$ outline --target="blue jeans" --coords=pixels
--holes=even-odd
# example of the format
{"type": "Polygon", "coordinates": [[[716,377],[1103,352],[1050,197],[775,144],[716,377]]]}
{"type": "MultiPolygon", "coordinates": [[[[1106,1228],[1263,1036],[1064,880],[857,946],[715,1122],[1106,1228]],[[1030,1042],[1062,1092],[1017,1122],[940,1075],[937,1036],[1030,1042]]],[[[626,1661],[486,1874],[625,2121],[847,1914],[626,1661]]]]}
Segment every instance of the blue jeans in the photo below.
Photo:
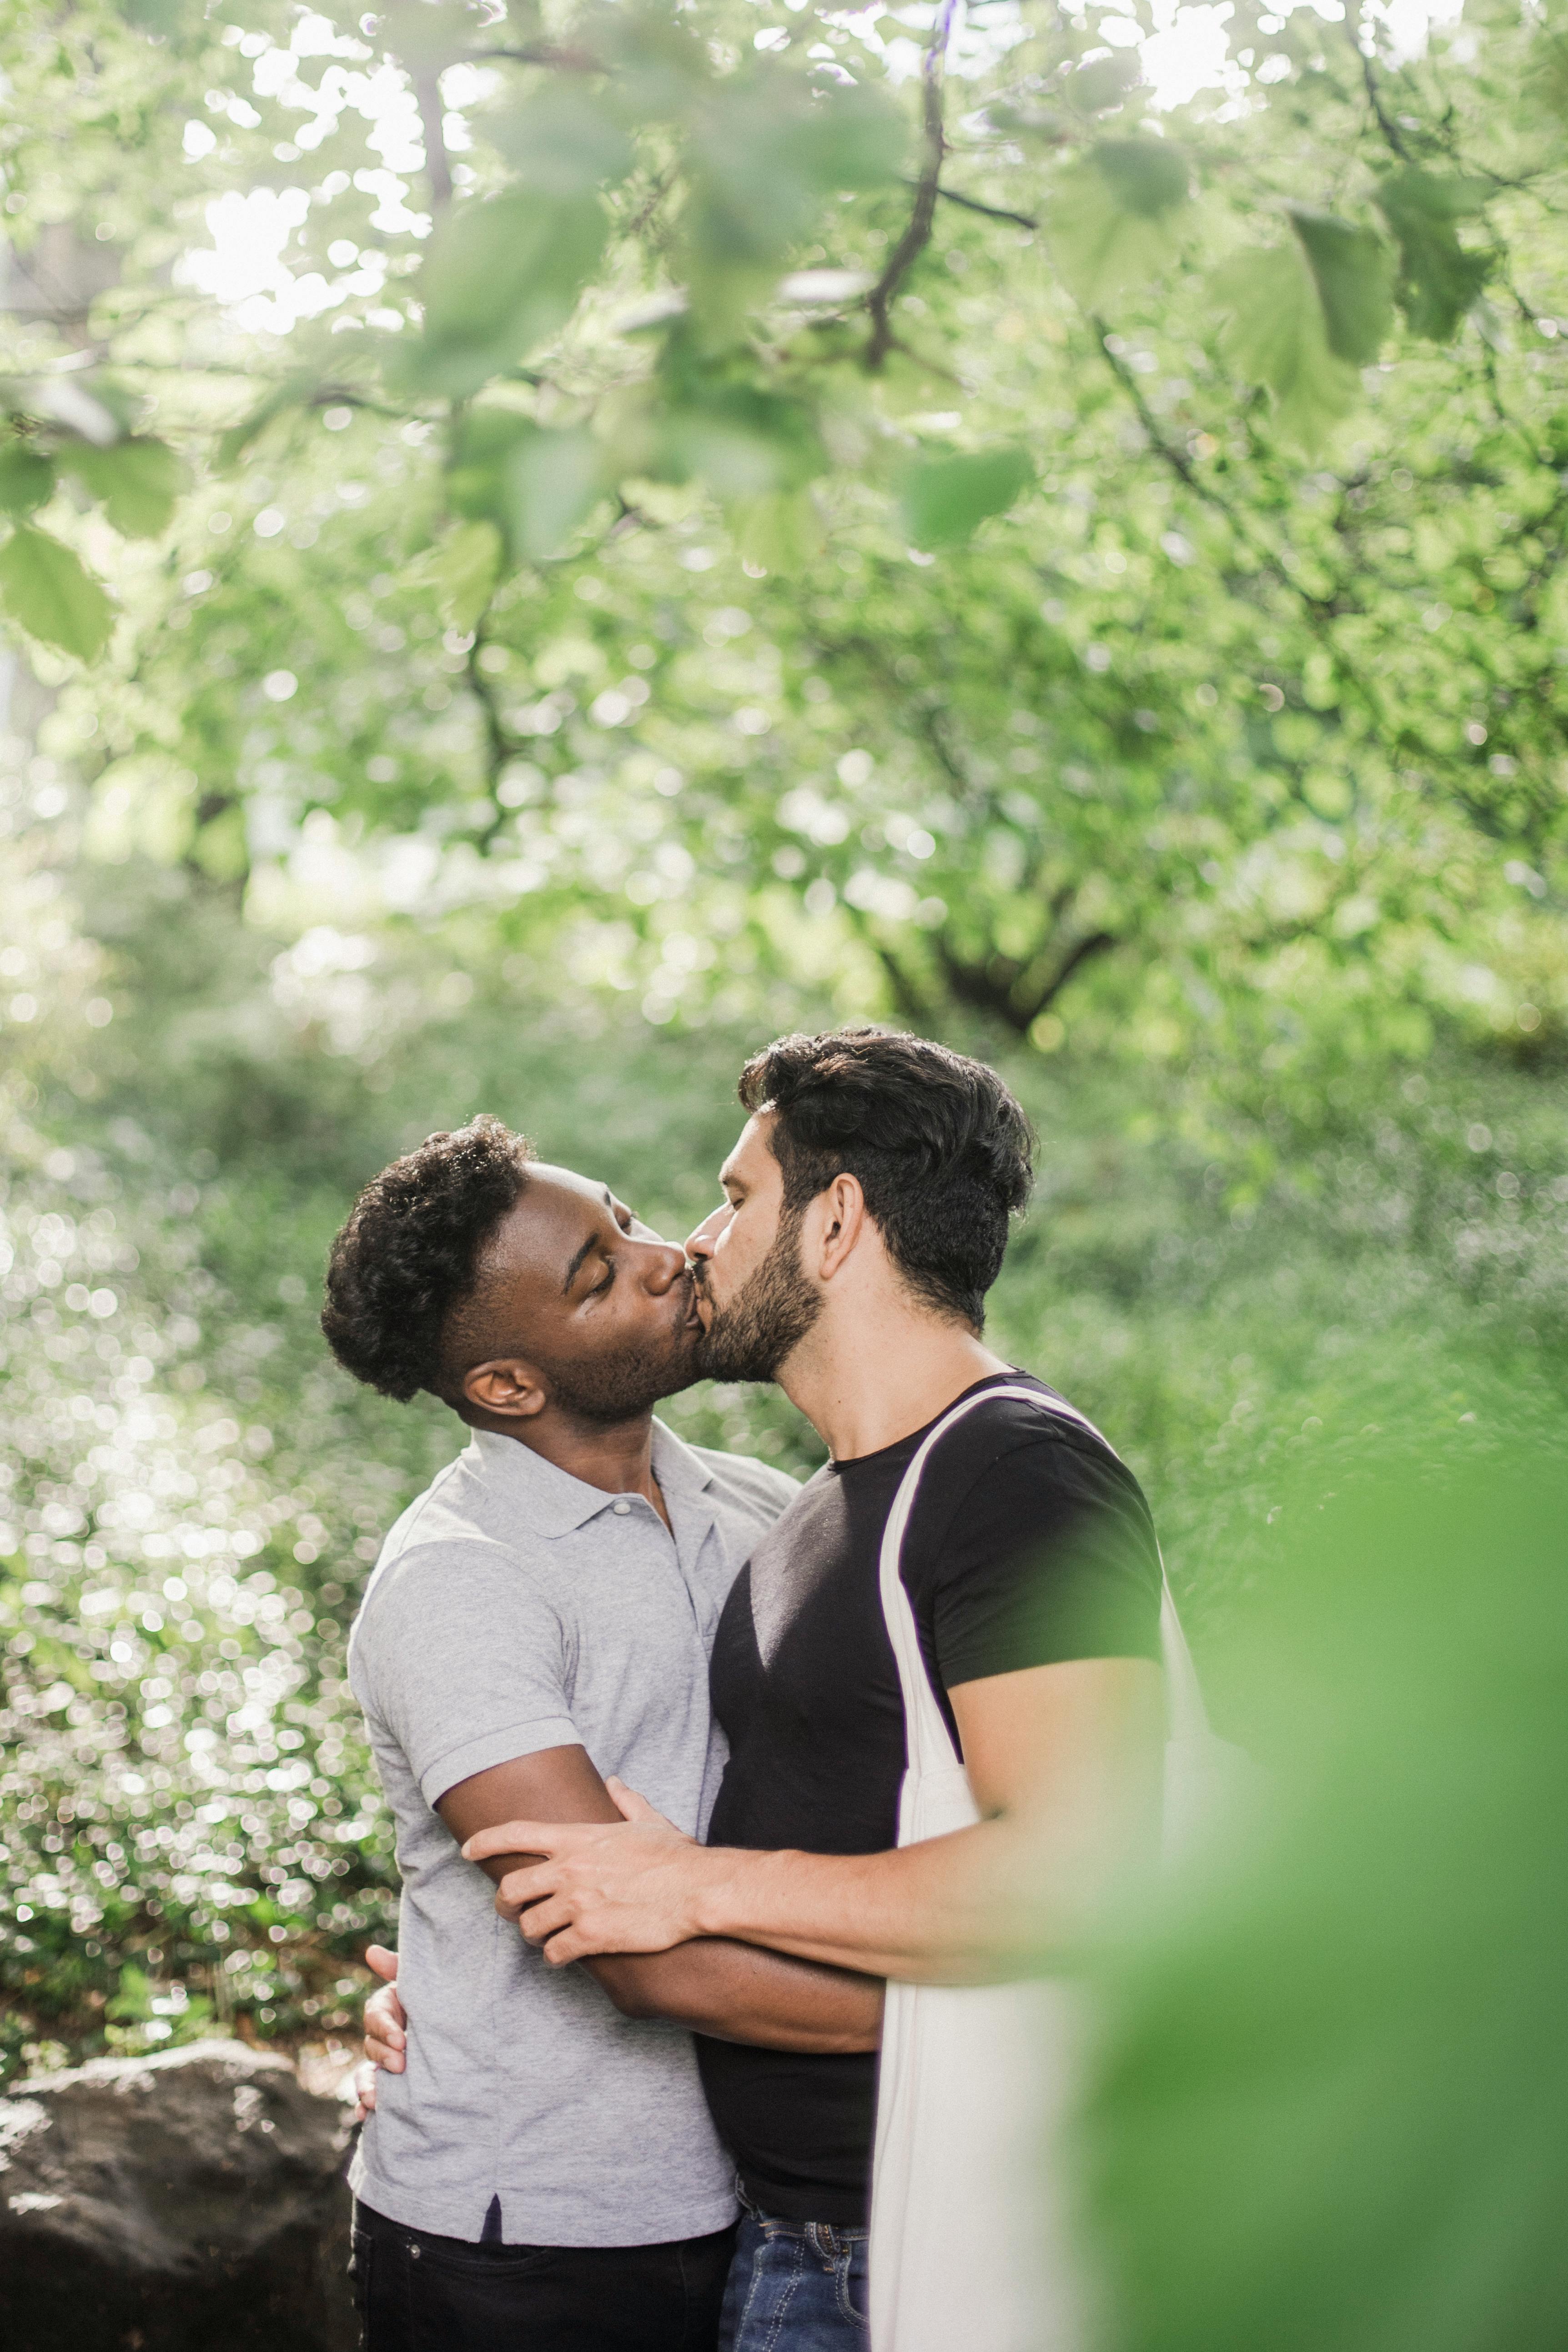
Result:
{"type": "Polygon", "coordinates": [[[720,2352],[868,2352],[868,2232],[824,2223],[797,2222],[756,2212],[748,2206],[742,2216],[726,2287],[720,2329],[720,2352]]]}

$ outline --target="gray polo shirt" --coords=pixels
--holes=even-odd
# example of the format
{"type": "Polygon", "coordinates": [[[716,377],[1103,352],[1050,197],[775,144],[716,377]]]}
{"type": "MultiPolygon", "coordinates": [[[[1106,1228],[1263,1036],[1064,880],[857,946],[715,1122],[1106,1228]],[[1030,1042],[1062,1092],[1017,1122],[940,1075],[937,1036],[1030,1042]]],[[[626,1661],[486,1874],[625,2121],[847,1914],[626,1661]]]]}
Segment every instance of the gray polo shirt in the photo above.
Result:
{"type": "Polygon", "coordinates": [[[353,1631],[348,1661],[395,1822],[401,1879],[399,1989],[411,2022],[405,2073],[383,2075],[350,2179],[357,2197],[395,2221],[478,2242],[495,2200],[505,2243],[580,2246],[658,2242],[718,2231],[733,2219],[732,2168],[709,2117],[689,2034],[669,2023],[625,2019],[583,1968],[552,1969],[494,1909],[492,1883],[461,1854],[433,1807],[456,1783],[521,1755],[580,1742],[602,1775],[618,1774],[682,1828],[702,1834],[724,1762],[723,1738],[710,1720],[707,1663],[721,1607],[751,1548],[798,1490],[788,1476],[756,1461],[689,1447],[656,1422],[652,1458],[674,1537],[645,1497],[612,1495],[577,1481],[511,1438],[480,1432],[390,1531],[353,1631]]]}

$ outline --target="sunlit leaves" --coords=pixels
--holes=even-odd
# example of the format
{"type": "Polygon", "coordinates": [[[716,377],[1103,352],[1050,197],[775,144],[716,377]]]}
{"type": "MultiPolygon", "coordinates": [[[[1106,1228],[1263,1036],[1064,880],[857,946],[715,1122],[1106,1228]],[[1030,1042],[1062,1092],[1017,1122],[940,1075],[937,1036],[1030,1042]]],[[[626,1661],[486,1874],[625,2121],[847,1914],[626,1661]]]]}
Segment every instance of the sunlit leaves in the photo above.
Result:
{"type": "Polygon", "coordinates": [[[219,472],[231,471],[259,436],[277,418],[308,403],[320,387],[320,376],[314,369],[292,370],[274,385],[245,417],[216,436],[215,463],[219,472]]]}
{"type": "Polygon", "coordinates": [[[1188,167],[1183,154],[1170,143],[1142,136],[1100,142],[1058,181],[1050,200],[1047,221],[1052,252],[1068,289],[1085,306],[1098,306],[1126,289],[1148,278],[1168,262],[1174,251],[1176,226],[1188,195],[1188,167]]]}
{"type": "Polygon", "coordinates": [[[94,658],[107,642],[112,625],[112,609],[103,589],[87,572],[72,551],[51,535],[27,525],[16,527],[0,550],[0,602],[8,616],[32,636],[87,661],[94,658]]]}
{"type": "Polygon", "coordinates": [[[1476,183],[1455,175],[1436,175],[1411,164],[1384,178],[1376,200],[1399,244],[1397,298],[1412,332],[1434,341],[1447,341],[1478,298],[1496,262],[1492,252],[1468,250],[1459,245],[1456,224],[1480,215],[1488,192],[1476,183]]]}
{"type": "Polygon", "coordinates": [[[1353,405],[1361,390],[1356,367],[1333,351],[1318,280],[1299,245],[1238,255],[1212,275],[1211,298],[1226,315],[1222,331],[1222,348],[1245,380],[1268,386],[1274,395],[1279,425],[1286,436],[1306,450],[1314,449],[1353,405]]]}
{"type": "Polygon", "coordinates": [[[429,579],[437,593],[446,625],[466,634],[473,632],[494,592],[505,556],[505,544],[500,529],[493,521],[480,520],[457,524],[422,562],[421,576],[429,579]]]}
{"type": "Polygon", "coordinates": [[[900,520],[910,543],[921,550],[956,546],[968,539],[980,522],[1010,508],[1033,478],[1034,465],[1024,449],[1013,447],[931,458],[913,466],[902,480],[900,520]]]}
{"type": "Polygon", "coordinates": [[[81,481],[91,496],[101,500],[109,520],[124,537],[158,537],[167,526],[188,476],[178,457],[165,443],[153,438],[128,437],[101,447],[78,441],[62,447],[59,462],[81,481]]]}
{"type": "Polygon", "coordinates": [[[595,194],[552,197],[531,190],[458,205],[432,236],[418,282],[425,310],[423,337],[409,361],[409,372],[422,389],[460,397],[519,363],[563,324],[600,260],[608,220],[595,194]]]}

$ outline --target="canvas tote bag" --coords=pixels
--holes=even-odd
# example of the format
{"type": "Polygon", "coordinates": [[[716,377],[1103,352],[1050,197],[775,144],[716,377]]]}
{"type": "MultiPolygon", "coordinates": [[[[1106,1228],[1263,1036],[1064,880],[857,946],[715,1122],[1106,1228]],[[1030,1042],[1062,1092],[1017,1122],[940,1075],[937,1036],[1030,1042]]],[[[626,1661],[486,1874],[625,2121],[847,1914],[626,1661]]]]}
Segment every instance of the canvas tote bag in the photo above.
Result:
{"type": "MultiPolygon", "coordinates": [[[[1072,2260],[1069,2201],[1053,2154],[1076,2087],[1087,2022],[1079,1989],[1062,1979],[980,1987],[889,1983],[879,2067],[869,2245],[871,2352],[1079,2352],[1088,2335],[1083,2289],[1072,2260]]],[[[904,1533],[931,1449],[969,1411],[998,1398],[1017,1398],[1106,1442],[1082,1413],[1030,1388],[996,1386],[959,1402],[934,1427],[910,1463],[889,1517],[880,1550],[880,1598],[900,1674],[906,1718],[907,1768],[900,1799],[899,1846],[973,1826],[981,1817],[928,1679],[912,1611],[900,1571],[904,1533]]],[[[1181,1849],[1232,1775],[1236,1752],[1210,1732],[1194,1671],[1167,1583],[1162,1600],[1162,1642],[1167,1700],[1163,1844],[1167,1855],[1181,1849]]]]}

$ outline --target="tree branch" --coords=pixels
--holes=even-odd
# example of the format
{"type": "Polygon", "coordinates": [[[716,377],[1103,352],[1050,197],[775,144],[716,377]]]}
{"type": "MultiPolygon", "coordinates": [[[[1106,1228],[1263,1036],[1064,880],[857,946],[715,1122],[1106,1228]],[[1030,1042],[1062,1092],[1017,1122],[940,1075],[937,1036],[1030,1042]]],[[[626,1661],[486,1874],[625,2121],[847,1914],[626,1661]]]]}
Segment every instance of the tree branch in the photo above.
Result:
{"type": "Polygon", "coordinates": [[[1023,1026],[1026,1028],[1047,1010],[1085,963],[1109,951],[1120,943],[1115,934],[1098,929],[1079,940],[1064,955],[1049,982],[1033,996],[1033,1008],[1023,1026]]]}
{"type": "Polygon", "coordinates": [[[439,88],[439,71],[423,68],[411,73],[422,125],[426,169],[435,213],[438,214],[451,203],[453,189],[449,159],[444,137],[444,111],[439,88]]]}
{"type": "MultiPolygon", "coordinates": [[[[985,217],[1014,224],[1029,230],[1038,229],[1039,222],[1037,216],[990,205],[947,187],[939,185],[935,192],[938,198],[985,217]]],[[[905,182],[906,185],[917,186],[917,183],[905,182]]]]}
{"type": "Polygon", "coordinates": [[[1355,20],[1347,13],[1345,19],[1347,33],[1356,41],[1361,60],[1363,83],[1371,110],[1386,143],[1402,161],[1410,163],[1415,161],[1401,131],[1386,111],[1377,79],[1373,58],[1370,52],[1361,48],[1355,20]]]}
{"type": "Polygon", "coordinates": [[[1000,1018],[1019,1034],[1026,1034],[1035,1021],[1048,1008],[1084,964],[1120,944],[1115,934],[1098,929],[1080,938],[1063,952],[1044,982],[1031,980],[1040,960],[1038,956],[1024,966],[1016,959],[998,955],[973,964],[955,955],[939,937],[935,946],[950,991],[956,999],[1000,1018]]]}
{"type": "Polygon", "coordinates": [[[546,43],[512,47],[479,48],[463,53],[463,61],[481,65],[500,61],[540,66],[562,70],[587,73],[602,73],[607,70],[603,61],[582,49],[546,43]]]}
{"type": "Polygon", "coordinates": [[[946,147],[942,107],[942,73],[958,0],[942,0],[931,41],[922,63],[922,107],[926,153],[909,221],[878,282],[865,299],[873,324],[866,356],[868,367],[879,370],[894,341],[889,315],[892,301],[910,268],[930,241],[946,147]]]}

